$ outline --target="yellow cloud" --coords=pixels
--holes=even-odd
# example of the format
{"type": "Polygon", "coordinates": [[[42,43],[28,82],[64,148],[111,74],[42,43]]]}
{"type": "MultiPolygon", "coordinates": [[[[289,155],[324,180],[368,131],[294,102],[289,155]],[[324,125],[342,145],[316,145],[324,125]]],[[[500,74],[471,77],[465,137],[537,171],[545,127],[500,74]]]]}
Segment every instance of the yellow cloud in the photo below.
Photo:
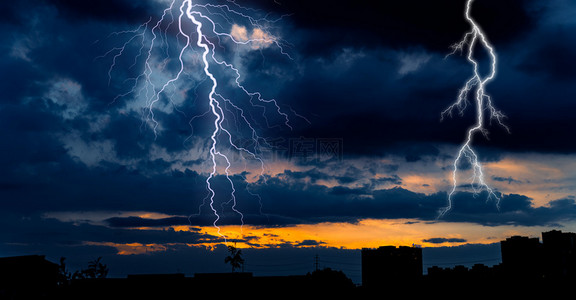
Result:
{"type": "Polygon", "coordinates": [[[253,29],[250,35],[246,27],[235,24],[233,24],[230,34],[236,41],[242,43],[246,44],[250,44],[252,49],[256,50],[269,47],[275,40],[275,38],[262,30],[263,29],[257,28],[253,29]]]}

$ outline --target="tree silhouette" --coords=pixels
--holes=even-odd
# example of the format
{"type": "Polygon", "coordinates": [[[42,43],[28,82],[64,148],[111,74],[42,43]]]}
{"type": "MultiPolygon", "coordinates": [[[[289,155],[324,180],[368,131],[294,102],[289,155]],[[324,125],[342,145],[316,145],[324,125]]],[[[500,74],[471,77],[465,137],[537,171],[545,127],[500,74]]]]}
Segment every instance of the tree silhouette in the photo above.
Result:
{"type": "Polygon", "coordinates": [[[57,282],[58,286],[66,286],[70,280],[72,275],[71,274],[67,269],[65,261],[65,257],[61,257],[60,259],[60,263],[58,269],[58,278],[57,282]]]}
{"type": "Polygon", "coordinates": [[[108,272],[109,271],[107,266],[106,265],[101,263],[101,257],[98,257],[96,260],[89,262],[88,268],[77,271],[72,275],[72,279],[76,279],[97,278],[104,278],[107,276],[108,272]]]}
{"type": "Polygon", "coordinates": [[[230,264],[232,268],[232,272],[233,272],[237,269],[241,268],[243,265],[245,260],[242,257],[242,251],[233,246],[228,246],[228,252],[231,254],[225,258],[224,262],[230,264]]]}
{"type": "Polygon", "coordinates": [[[352,280],[345,275],[345,273],[339,270],[334,270],[330,268],[324,268],[307,274],[307,277],[314,280],[318,286],[325,287],[337,287],[340,289],[350,289],[355,286],[352,280]]]}

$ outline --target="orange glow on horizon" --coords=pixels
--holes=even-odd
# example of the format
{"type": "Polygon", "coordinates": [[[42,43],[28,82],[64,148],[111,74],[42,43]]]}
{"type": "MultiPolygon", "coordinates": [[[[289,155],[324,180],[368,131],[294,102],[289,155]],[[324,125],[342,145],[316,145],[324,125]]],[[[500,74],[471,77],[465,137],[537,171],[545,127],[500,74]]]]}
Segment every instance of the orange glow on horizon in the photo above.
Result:
{"type": "MultiPolygon", "coordinates": [[[[498,242],[514,235],[525,235],[529,232],[513,226],[485,227],[470,223],[427,222],[407,219],[387,220],[366,219],[355,223],[323,223],[311,225],[300,225],[272,228],[266,228],[251,226],[222,226],[219,234],[217,228],[211,227],[174,226],[163,230],[194,231],[203,236],[200,240],[191,241],[185,246],[213,249],[219,245],[223,245],[224,236],[228,243],[240,248],[251,248],[255,249],[278,248],[287,246],[296,248],[315,247],[323,247],[347,249],[375,248],[388,245],[399,246],[410,246],[415,245],[423,247],[457,246],[467,244],[489,244],[498,242]],[[462,241],[439,243],[431,238],[458,239],[462,241]]],[[[153,244],[145,245],[134,243],[132,244],[106,244],[117,248],[120,255],[137,254],[143,254],[149,252],[164,251],[172,245],[153,244]]]]}
{"type": "MultiPolygon", "coordinates": [[[[467,244],[490,244],[498,242],[514,235],[523,235],[534,236],[535,229],[538,237],[541,231],[550,230],[543,227],[533,228],[526,228],[514,226],[483,226],[476,224],[466,223],[431,222],[406,219],[388,220],[367,219],[354,223],[324,223],[309,225],[299,225],[275,228],[262,228],[250,226],[222,226],[219,232],[226,236],[228,240],[235,240],[238,248],[274,248],[289,245],[295,247],[312,247],[316,246],[349,249],[376,248],[380,246],[392,245],[397,246],[408,246],[417,245],[423,247],[457,246],[467,244]],[[430,238],[461,239],[461,242],[454,242],[434,243],[430,238]]],[[[216,227],[201,227],[200,232],[206,235],[218,236],[216,227]]]]}

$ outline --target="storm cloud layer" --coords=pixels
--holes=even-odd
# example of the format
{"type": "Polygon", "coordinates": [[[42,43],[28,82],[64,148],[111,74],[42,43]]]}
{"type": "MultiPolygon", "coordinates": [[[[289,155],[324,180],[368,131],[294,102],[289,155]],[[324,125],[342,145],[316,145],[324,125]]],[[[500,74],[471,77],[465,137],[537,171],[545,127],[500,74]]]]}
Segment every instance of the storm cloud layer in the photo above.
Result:
{"type": "MultiPolygon", "coordinates": [[[[519,1],[475,0],[472,13],[498,52],[497,78],[486,87],[496,106],[505,114],[510,133],[493,122],[473,143],[481,157],[495,173],[487,175],[501,197],[500,208],[465,186],[455,198],[451,212],[437,221],[438,211],[446,206],[453,157],[474,117],[473,110],[441,120],[441,112],[454,101],[460,88],[472,71],[464,55],[450,48],[469,28],[463,17],[465,1],[347,1],[249,1],[235,1],[252,8],[259,16],[269,18],[270,31],[284,41],[289,58],[272,47],[226,52],[241,66],[243,85],[277,101],[291,117],[291,129],[274,119],[262,119],[264,108],[250,112],[258,124],[257,132],[271,145],[266,150],[267,173],[259,177],[257,169],[248,167],[233,173],[239,207],[246,225],[275,228],[336,222],[356,224],[365,219],[390,220],[412,219],[418,222],[472,223],[481,226],[559,226],[576,218],[576,191],[570,181],[576,177],[570,167],[575,157],[576,65],[576,6],[569,1],[519,1]],[[328,158],[318,156],[320,142],[337,142],[328,158]],[[294,145],[316,146],[308,152],[295,152],[294,145]]],[[[143,104],[135,94],[120,98],[142,70],[138,58],[141,53],[138,43],[130,44],[117,62],[109,52],[122,44],[119,32],[134,30],[146,22],[158,22],[166,1],[108,1],[29,0],[0,2],[0,40],[4,50],[0,60],[0,212],[3,218],[0,234],[8,252],[71,248],[114,253],[116,244],[200,244],[204,241],[220,242],[222,237],[201,232],[200,227],[213,225],[214,217],[206,204],[209,194],[205,182],[209,172],[208,146],[212,119],[206,115],[206,76],[200,71],[187,73],[182,93],[174,93],[172,103],[165,98],[154,112],[161,129],[156,136],[143,118],[143,104]],[[102,217],[78,217],[79,212],[96,212],[102,217]],[[165,230],[175,226],[188,226],[190,231],[165,230]]],[[[223,212],[219,225],[238,225],[242,217],[233,210],[225,195],[218,202],[223,212]]],[[[466,238],[431,236],[424,240],[431,244],[466,243],[466,238]]],[[[226,178],[217,177],[213,186],[226,195],[231,190],[226,178]]],[[[174,30],[166,32],[166,43],[176,47],[182,40],[174,30]]],[[[322,245],[320,240],[301,240],[301,246],[322,245]]],[[[166,62],[169,71],[175,70],[174,60],[166,62]]]]}

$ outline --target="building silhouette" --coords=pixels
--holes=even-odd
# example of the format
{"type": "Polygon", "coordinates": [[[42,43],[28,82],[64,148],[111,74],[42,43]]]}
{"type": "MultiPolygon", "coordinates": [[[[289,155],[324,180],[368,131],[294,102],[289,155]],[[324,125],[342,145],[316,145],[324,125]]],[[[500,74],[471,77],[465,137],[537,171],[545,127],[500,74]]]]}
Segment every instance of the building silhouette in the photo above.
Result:
{"type": "Polygon", "coordinates": [[[521,236],[513,236],[501,242],[502,267],[504,272],[519,279],[533,279],[541,277],[543,269],[543,247],[538,238],[533,238],[521,236]]]}
{"type": "Polygon", "coordinates": [[[29,299],[45,297],[57,287],[59,272],[58,270],[59,266],[45,259],[44,255],[29,255],[23,256],[6,257],[0,258],[0,299],[29,299]]]}
{"type": "Polygon", "coordinates": [[[558,280],[563,279],[576,278],[576,233],[564,233],[559,230],[554,230],[542,233],[542,243],[536,238],[514,236],[501,242],[502,264],[503,270],[507,275],[511,275],[521,279],[535,279],[558,280]]]}
{"type": "Polygon", "coordinates": [[[544,261],[545,266],[544,271],[544,276],[551,279],[566,278],[576,278],[576,233],[564,233],[559,230],[554,230],[542,233],[544,261]]]}
{"type": "Polygon", "coordinates": [[[555,295],[565,296],[567,292],[571,292],[576,273],[576,234],[553,230],[548,232],[542,232],[542,243],[539,238],[520,236],[512,236],[500,242],[502,262],[491,267],[477,264],[470,268],[463,266],[456,266],[452,268],[442,268],[435,266],[428,268],[428,273],[425,284],[429,287],[439,286],[449,284],[451,291],[463,293],[473,291],[477,295],[483,295],[490,296],[492,292],[497,292],[501,297],[522,298],[534,298],[540,296],[548,299],[555,295]]]}
{"type": "Polygon", "coordinates": [[[423,276],[422,249],[417,247],[410,247],[402,246],[398,247],[392,246],[383,246],[376,249],[363,248],[361,252],[362,270],[362,286],[368,288],[379,287],[385,284],[396,284],[400,282],[408,282],[419,279],[423,276]]]}

